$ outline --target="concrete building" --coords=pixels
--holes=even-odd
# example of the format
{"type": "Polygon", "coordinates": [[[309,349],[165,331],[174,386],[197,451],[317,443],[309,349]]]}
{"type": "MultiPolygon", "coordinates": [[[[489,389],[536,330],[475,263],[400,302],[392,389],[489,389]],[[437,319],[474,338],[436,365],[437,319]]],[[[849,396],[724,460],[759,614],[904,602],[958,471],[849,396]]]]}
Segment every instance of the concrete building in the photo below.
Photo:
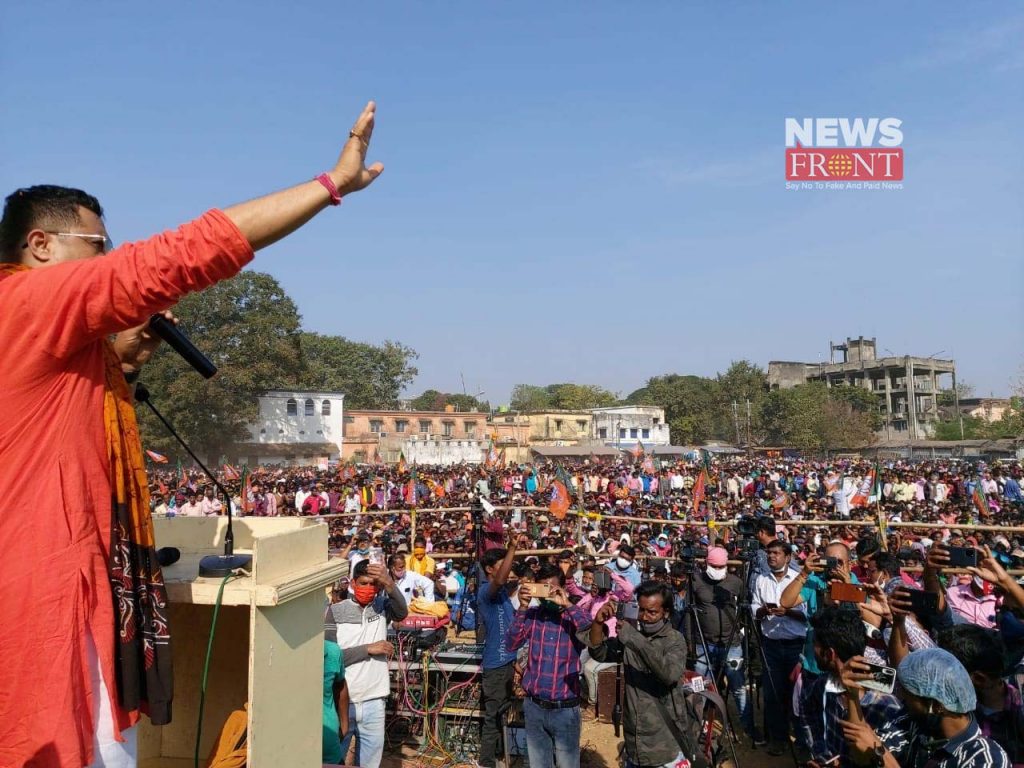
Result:
{"type": "Polygon", "coordinates": [[[274,390],[258,398],[258,415],[255,423],[249,426],[250,442],[237,443],[229,460],[247,465],[272,464],[296,466],[337,461],[343,452],[344,395],[338,392],[283,391],[274,390]]]}
{"type": "Polygon", "coordinates": [[[604,444],[619,447],[634,447],[639,440],[646,449],[657,446],[666,446],[671,444],[669,427],[665,420],[665,408],[654,406],[625,405],[590,409],[593,416],[592,438],[604,444]]]}
{"type": "MultiPolygon", "coordinates": [[[[472,461],[481,461],[483,448],[488,443],[487,414],[480,412],[456,412],[453,407],[442,411],[376,410],[351,410],[346,413],[343,424],[344,445],[343,460],[372,461],[378,453],[385,462],[397,461],[405,446],[415,443],[457,443],[448,449],[416,447],[416,451],[435,451],[444,456],[476,452],[472,461]]],[[[406,461],[413,460],[406,454],[406,461]]]]}
{"type": "MultiPolygon", "coordinates": [[[[989,423],[1000,421],[1006,413],[1013,408],[1009,398],[961,398],[959,402],[959,412],[965,417],[978,418],[989,423]]],[[[955,407],[953,411],[955,416],[955,407]]]]}
{"type": "Polygon", "coordinates": [[[518,463],[532,461],[531,448],[537,446],[572,446],[591,442],[593,416],[588,410],[553,410],[526,412],[505,411],[493,414],[488,423],[488,437],[494,441],[498,448],[506,450],[506,461],[518,463]]]}
{"type": "Polygon", "coordinates": [[[884,421],[879,435],[885,439],[900,437],[915,440],[930,437],[935,424],[940,418],[938,399],[941,390],[956,387],[955,364],[953,360],[908,355],[877,358],[876,339],[861,337],[839,344],[830,344],[830,363],[810,363],[771,361],[768,367],[768,381],[770,389],[783,389],[814,381],[823,382],[829,387],[846,386],[862,387],[878,396],[878,409],[884,421]]]}

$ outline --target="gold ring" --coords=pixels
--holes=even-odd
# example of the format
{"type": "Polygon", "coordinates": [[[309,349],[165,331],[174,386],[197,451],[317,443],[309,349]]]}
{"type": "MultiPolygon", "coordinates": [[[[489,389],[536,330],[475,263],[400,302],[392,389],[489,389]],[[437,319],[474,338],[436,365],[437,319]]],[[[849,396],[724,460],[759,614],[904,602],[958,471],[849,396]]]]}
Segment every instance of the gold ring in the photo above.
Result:
{"type": "Polygon", "coordinates": [[[349,136],[351,138],[356,138],[360,141],[365,145],[367,145],[367,141],[362,135],[357,132],[353,130],[354,131],[350,131],[349,136]]]}

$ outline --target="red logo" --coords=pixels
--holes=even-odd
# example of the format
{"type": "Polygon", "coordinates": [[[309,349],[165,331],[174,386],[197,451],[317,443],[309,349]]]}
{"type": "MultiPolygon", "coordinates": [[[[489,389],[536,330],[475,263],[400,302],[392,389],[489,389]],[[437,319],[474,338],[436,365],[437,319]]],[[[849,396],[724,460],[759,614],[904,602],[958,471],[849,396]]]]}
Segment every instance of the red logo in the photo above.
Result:
{"type": "Polygon", "coordinates": [[[786,118],[785,177],[787,181],[844,182],[898,182],[903,180],[904,171],[903,136],[900,119],[892,118],[858,118],[851,120],[847,118],[786,118]]]}

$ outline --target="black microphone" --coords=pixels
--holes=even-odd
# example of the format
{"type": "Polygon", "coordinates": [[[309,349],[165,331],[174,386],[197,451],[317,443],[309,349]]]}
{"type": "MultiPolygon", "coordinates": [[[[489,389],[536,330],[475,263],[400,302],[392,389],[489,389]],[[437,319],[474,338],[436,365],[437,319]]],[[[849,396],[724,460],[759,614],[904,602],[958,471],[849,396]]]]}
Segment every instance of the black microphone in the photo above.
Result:
{"type": "Polygon", "coordinates": [[[154,314],[149,320],[149,328],[172,347],[184,360],[207,380],[217,373],[217,368],[175,325],[159,314],[154,314]]]}

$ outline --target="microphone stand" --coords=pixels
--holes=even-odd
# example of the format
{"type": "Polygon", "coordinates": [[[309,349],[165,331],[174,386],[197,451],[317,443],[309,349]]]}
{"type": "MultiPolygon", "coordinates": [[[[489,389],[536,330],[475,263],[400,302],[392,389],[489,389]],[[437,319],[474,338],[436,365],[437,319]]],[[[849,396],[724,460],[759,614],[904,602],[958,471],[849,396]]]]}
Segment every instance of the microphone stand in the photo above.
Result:
{"type": "Polygon", "coordinates": [[[234,541],[232,525],[232,504],[230,495],[213,474],[199,459],[188,445],[150,400],[150,394],[147,388],[140,382],[135,385],[135,399],[146,404],[167,430],[196,462],[225,499],[227,506],[227,516],[228,520],[223,555],[209,555],[202,558],[199,565],[199,577],[223,578],[238,569],[250,569],[252,559],[252,555],[240,555],[233,552],[234,541]]]}

